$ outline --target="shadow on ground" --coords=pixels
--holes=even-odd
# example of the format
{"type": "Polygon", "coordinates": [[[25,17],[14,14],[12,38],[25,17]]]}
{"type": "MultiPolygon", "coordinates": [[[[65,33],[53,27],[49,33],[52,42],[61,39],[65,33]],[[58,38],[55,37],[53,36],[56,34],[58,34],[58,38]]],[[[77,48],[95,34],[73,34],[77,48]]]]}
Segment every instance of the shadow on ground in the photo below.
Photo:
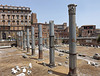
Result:
{"type": "Polygon", "coordinates": [[[50,70],[54,73],[53,74],[61,76],[67,76],[67,74],[61,73],[56,71],[50,70]]]}

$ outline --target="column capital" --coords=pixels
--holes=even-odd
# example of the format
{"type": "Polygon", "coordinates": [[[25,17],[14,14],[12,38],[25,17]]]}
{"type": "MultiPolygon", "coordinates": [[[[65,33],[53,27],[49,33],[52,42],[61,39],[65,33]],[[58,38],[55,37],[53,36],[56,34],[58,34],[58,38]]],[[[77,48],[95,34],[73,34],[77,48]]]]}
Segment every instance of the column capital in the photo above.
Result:
{"type": "Polygon", "coordinates": [[[68,7],[69,15],[75,15],[76,13],[76,6],[78,5],[73,4],[69,4],[68,7]]]}

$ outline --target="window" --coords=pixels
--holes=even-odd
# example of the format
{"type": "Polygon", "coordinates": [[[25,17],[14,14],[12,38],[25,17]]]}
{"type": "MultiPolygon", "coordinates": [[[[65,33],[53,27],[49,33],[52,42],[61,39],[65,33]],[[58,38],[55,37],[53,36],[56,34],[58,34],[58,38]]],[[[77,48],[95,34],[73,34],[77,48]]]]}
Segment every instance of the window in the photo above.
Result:
{"type": "Polygon", "coordinates": [[[27,10],[27,8],[24,9],[27,10]]]}
{"type": "Polygon", "coordinates": [[[89,34],[89,29],[88,32],[89,34]]]}
{"type": "Polygon", "coordinates": [[[23,8],[20,9],[23,10],[23,8]]]}
{"type": "Polygon", "coordinates": [[[14,23],[15,21],[16,20],[11,21],[14,23]]]}
{"type": "Polygon", "coordinates": [[[5,39],[6,39],[6,33],[2,33],[2,38],[5,39]]]}
{"type": "Polygon", "coordinates": [[[17,25],[19,25],[19,21],[17,21],[17,25]]]}
{"type": "Polygon", "coordinates": [[[27,21],[25,21],[25,24],[27,24],[27,21]]]}
{"type": "Polygon", "coordinates": [[[14,20],[15,15],[12,15],[12,16],[14,20]]]}
{"type": "Polygon", "coordinates": [[[5,24],[5,20],[2,20],[3,24],[4,26],[5,24]]]}
{"type": "Polygon", "coordinates": [[[25,16],[25,19],[27,19],[27,16],[25,16]]]}
{"type": "Polygon", "coordinates": [[[19,15],[15,15],[17,16],[17,19],[19,19],[19,15]]]}
{"type": "Polygon", "coordinates": [[[8,19],[10,19],[10,15],[8,15],[8,19]]]}
{"type": "Polygon", "coordinates": [[[21,21],[21,25],[23,25],[23,21],[21,21]]]}
{"type": "Polygon", "coordinates": [[[5,15],[2,15],[3,19],[5,18],[5,15]]]}
{"type": "Polygon", "coordinates": [[[30,21],[31,19],[31,17],[29,16],[30,21]]]}
{"type": "Polygon", "coordinates": [[[31,23],[31,21],[28,22],[31,23]]]}
{"type": "Polygon", "coordinates": [[[2,22],[5,22],[5,20],[2,20],[2,22]]]}
{"type": "Polygon", "coordinates": [[[8,10],[8,13],[10,13],[10,10],[8,10]]]}
{"type": "Polygon", "coordinates": [[[10,20],[8,20],[8,26],[10,26],[10,20]]]}
{"type": "Polygon", "coordinates": [[[15,24],[15,20],[13,20],[12,22],[13,26],[15,24]]]}
{"type": "Polygon", "coordinates": [[[21,15],[21,19],[23,19],[23,15],[21,15]]]}

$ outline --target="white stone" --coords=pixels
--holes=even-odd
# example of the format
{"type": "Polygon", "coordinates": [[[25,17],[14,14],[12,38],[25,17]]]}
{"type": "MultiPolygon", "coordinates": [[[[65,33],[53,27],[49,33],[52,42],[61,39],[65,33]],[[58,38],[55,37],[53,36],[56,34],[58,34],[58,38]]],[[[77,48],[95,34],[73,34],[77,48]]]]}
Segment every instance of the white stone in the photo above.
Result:
{"type": "Polygon", "coordinates": [[[87,64],[91,64],[89,60],[87,64]]]}
{"type": "Polygon", "coordinates": [[[26,70],[27,69],[23,68],[23,72],[26,72],[26,70]]]}
{"type": "Polygon", "coordinates": [[[11,71],[14,71],[16,69],[12,68],[11,71]]]}
{"type": "Polygon", "coordinates": [[[20,67],[18,66],[16,66],[16,69],[20,67]]]}
{"type": "Polygon", "coordinates": [[[22,69],[18,68],[15,70],[19,71],[22,69]]]}
{"type": "Polygon", "coordinates": [[[19,71],[21,70],[18,65],[17,67],[16,65],[16,70],[19,71]]]}
{"type": "Polygon", "coordinates": [[[24,58],[28,58],[28,56],[26,55],[21,56],[24,58]]]}
{"type": "Polygon", "coordinates": [[[93,62],[90,63],[92,64],[90,65],[95,66],[95,63],[93,62]]]}
{"type": "Polygon", "coordinates": [[[59,66],[62,66],[62,63],[58,63],[59,66]]]}
{"type": "Polygon", "coordinates": [[[69,62],[65,61],[66,64],[69,64],[67,63],[69,62]]]}
{"type": "Polygon", "coordinates": [[[27,74],[30,75],[31,73],[30,69],[29,71],[28,69],[27,74]]]}
{"type": "Polygon", "coordinates": [[[48,70],[48,74],[52,74],[52,71],[50,70],[48,70]]]}
{"type": "Polygon", "coordinates": [[[32,68],[32,63],[29,63],[29,68],[32,68]]]}
{"type": "Polygon", "coordinates": [[[21,73],[17,75],[15,76],[25,76],[25,74],[23,73],[21,73]]]}
{"type": "Polygon", "coordinates": [[[62,54],[61,52],[59,55],[60,57],[64,55],[62,54]]]}
{"type": "Polygon", "coordinates": [[[14,69],[12,69],[12,74],[16,74],[18,71],[14,69]]]}
{"type": "Polygon", "coordinates": [[[66,57],[67,60],[69,57],[66,57]]]}

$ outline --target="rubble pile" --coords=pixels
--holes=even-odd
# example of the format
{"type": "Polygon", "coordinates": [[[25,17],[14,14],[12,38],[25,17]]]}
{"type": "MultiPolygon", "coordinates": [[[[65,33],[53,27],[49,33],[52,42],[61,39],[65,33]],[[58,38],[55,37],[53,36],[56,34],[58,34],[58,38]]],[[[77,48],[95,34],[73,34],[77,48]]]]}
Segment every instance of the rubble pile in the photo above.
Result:
{"type": "Polygon", "coordinates": [[[94,62],[92,62],[88,61],[87,64],[97,67],[99,67],[100,65],[98,63],[94,62]]]}
{"type": "Polygon", "coordinates": [[[85,57],[87,56],[84,54],[78,54],[78,56],[85,57]]]}
{"type": "Polygon", "coordinates": [[[93,57],[93,59],[100,60],[100,56],[97,52],[93,57]]]}
{"type": "Polygon", "coordinates": [[[16,66],[16,67],[11,69],[11,72],[13,75],[18,74],[15,76],[25,76],[26,73],[28,76],[30,75],[32,71],[30,69],[32,68],[32,64],[30,62],[28,67],[22,66],[23,67],[16,66]]]}
{"type": "Polygon", "coordinates": [[[64,53],[69,53],[69,50],[64,50],[55,48],[56,51],[64,53]]]}

